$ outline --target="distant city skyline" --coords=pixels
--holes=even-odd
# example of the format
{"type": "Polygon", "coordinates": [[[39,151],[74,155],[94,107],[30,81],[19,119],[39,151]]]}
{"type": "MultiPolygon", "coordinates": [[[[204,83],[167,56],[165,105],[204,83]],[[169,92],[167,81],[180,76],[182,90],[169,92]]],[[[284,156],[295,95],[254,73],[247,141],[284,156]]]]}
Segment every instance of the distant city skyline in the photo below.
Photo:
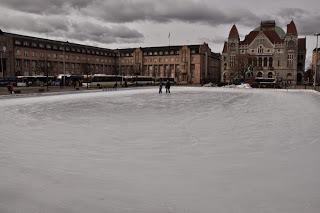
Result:
{"type": "Polygon", "coordinates": [[[146,0],[120,0],[116,1],[108,0],[58,0],[54,1],[46,0],[26,0],[22,2],[18,0],[1,0],[0,5],[0,29],[5,31],[53,39],[63,40],[108,48],[117,48],[154,46],[169,45],[168,35],[170,31],[170,45],[202,43],[206,41],[214,52],[222,52],[223,43],[232,25],[236,23],[241,37],[249,31],[258,26],[261,20],[271,19],[276,21],[279,26],[285,29],[286,24],[293,19],[301,36],[307,36],[307,67],[311,60],[311,54],[315,46],[315,38],[311,35],[320,30],[320,14],[318,10],[320,4],[317,0],[299,1],[295,0],[263,1],[245,0],[240,2],[216,0],[177,0],[173,1],[165,0],[160,1],[146,0]]]}

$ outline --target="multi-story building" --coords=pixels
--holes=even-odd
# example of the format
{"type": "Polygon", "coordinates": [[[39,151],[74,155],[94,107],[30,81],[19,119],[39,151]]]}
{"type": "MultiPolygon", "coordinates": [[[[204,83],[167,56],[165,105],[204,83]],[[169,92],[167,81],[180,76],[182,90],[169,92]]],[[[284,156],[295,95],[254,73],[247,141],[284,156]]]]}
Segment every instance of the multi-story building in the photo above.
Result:
{"type": "Polygon", "coordinates": [[[316,82],[319,83],[320,81],[320,49],[319,47],[317,51],[316,47],[313,51],[312,60],[312,66],[313,74],[316,70],[317,71],[316,76],[316,82]]]}
{"type": "Polygon", "coordinates": [[[122,49],[118,49],[114,50],[89,46],[66,42],[57,41],[27,36],[3,32],[0,29],[0,43],[1,63],[0,78],[8,78],[18,76],[39,75],[78,74],[88,74],[131,75],[145,75],[155,77],[173,77],[179,83],[198,84],[208,82],[218,82],[220,79],[220,54],[213,53],[207,44],[197,45],[173,46],[140,48],[122,49]]]}
{"type": "Polygon", "coordinates": [[[234,24],[229,34],[228,40],[224,45],[222,56],[221,74],[221,82],[231,82],[242,77],[259,78],[266,78],[275,79],[292,83],[302,83],[305,69],[306,47],[306,38],[298,38],[298,34],[296,26],[292,20],[287,26],[287,30],[286,32],[281,28],[276,25],[275,21],[263,21],[260,26],[255,29],[245,36],[244,40],[240,40],[239,34],[236,26],[234,24]]]}
{"type": "Polygon", "coordinates": [[[153,47],[144,48],[126,49],[115,50],[120,54],[120,61],[117,62],[121,72],[125,75],[136,75],[136,74],[155,77],[170,77],[175,78],[177,82],[182,83],[195,84],[199,84],[207,82],[219,82],[220,78],[220,54],[212,53],[208,45],[205,43],[201,45],[175,46],[153,47]]]}

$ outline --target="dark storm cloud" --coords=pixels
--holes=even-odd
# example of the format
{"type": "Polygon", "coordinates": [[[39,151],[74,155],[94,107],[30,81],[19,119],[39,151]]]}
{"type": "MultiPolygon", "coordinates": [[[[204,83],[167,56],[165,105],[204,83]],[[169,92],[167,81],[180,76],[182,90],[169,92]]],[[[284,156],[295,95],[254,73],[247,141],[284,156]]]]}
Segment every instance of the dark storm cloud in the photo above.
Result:
{"type": "Polygon", "coordinates": [[[260,19],[254,14],[248,10],[239,9],[233,11],[231,10],[225,11],[217,9],[216,4],[210,4],[206,1],[201,0],[197,1],[193,0],[189,1],[183,0],[164,0],[160,1],[142,0],[138,0],[134,1],[130,0],[55,0],[1,0],[0,5],[19,11],[38,14],[68,14],[73,12],[77,12],[81,14],[99,19],[107,22],[118,23],[126,23],[138,21],[150,21],[162,23],[178,20],[179,21],[192,23],[199,22],[205,23],[211,25],[229,24],[231,23],[240,22],[244,25],[249,25],[260,19]]]}
{"type": "Polygon", "coordinates": [[[1,0],[0,5],[9,8],[19,11],[27,12],[31,13],[40,14],[58,14],[67,13],[70,9],[75,8],[81,8],[85,7],[89,4],[95,0],[40,0],[22,0],[24,1],[18,0],[1,0]]]}
{"type": "Polygon", "coordinates": [[[79,18],[75,18],[56,15],[39,15],[6,9],[0,8],[0,26],[6,31],[14,31],[18,30],[20,32],[43,34],[43,36],[52,36],[62,38],[75,39],[73,40],[106,43],[112,43],[123,42],[130,43],[141,42],[144,37],[141,33],[134,29],[131,29],[126,26],[121,25],[111,26],[113,27],[107,26],[103,23],[96,21],[89,21],[79,18]]]}
{"type": "Polygon", "coordinates": [[[320,14],[319,12],[315,12],[309,13],[311,12],[300,8],[284,8],[286,9],[281,9],[276,15],[278,18],[281,24],[285,25],[289,23],[292,20],[294,20],[297,26],[297,28],[300,34],[307,35],[313,35],[315,32],[320,30],[320,21],[319,23],[320,18],[320,14]]]}
{"type": "Polygon", "coordinates": [[[127,43],[134,43],[141,42],[144,37],[141,33],[135,30],[129,28],[125,26],[118,26],[118,25],[110,27],[97,24],[91,22],[85,21],[86,22],[73,23],[71,24],[68,32],[66,32],[66,36],[80,41],[93,41],[101,43],[120,43],[125,41],[127,43]]]}
{"type": "Polygon", "coordinates": [[[193,1],[177,0],[173,1],[169,0],[155,1],[130,1],[126,0],[108,1],[97,0],[90,4],[86,7],[81,9],[81,12],[90,16],[94,16],[105,21],[118,23],[140,21],[151,21],[160,23],[164,23],[172,21],[179,21],[192,23],[199,22],[205,23],[211,25],[217,25],[229,23],[242,22],[243,25],[250,24],[260,19],[258,17],[248,10],[239,9],[235,11],[229,11],[227,12],[220,10],[204,1],[193,1]]]}
{"type": "Polygon", "coordinates": [[[66,19],[63,17],[54,15],[46,16],[36,15],[32,15],[20,12],[13,12],[9,10],[0,9],[0,26],[5,28],[3,29],[7,30],[14,29],[33,32],[38,33],[50,33],[58,31],[67,31],[68,29],[68,22],[64,20],[66,19]]]}

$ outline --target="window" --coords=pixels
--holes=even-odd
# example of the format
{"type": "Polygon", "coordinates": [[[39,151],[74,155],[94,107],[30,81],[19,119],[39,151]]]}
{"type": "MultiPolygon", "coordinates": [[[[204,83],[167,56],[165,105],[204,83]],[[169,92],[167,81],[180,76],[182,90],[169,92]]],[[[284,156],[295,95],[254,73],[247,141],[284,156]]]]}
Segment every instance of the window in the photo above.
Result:
{"type": "Polygon", "coordinates": [[[263,77],[263,73],[262,72],[258,72],[257,76],[258,78],[262,78],[263,77]]]}
{"type": "Polygon", "coordinates": [[[273,78],[273,73],[271,72],[268,73],[268,78],[273,78]]]}
{"type": "Polygon", "coordinates": [[[34,41],[31,45],[33,47],[37,47],[37,45],[34,41]]]}
{"type": "Polygon", "coordinates": [[[268,61],[268,60],[265,56],[264,61],[264,65],[263,63],[264,67],[267,67],[268,61]]]}
{"type": "Polygon", "coordinates": [[[25,41],[23,42],[23,46],[29,46],[29,42],[25,41]]]}
{"type": "Polygon", "coordinates": [[[230,67],[234,67],[235,65],[235,56],[230,56],[230,67]]]}
{"type": "Polygon", "coordinates": [[[263,47],[261,45],[258,49],[258,53],[263,53],[264,51],[263,47]]]}
{"type": "Polygon", "coordinates": [[[259,57],[259,65],[257,66],[262,67],[262,59],[263,58],[259,57]]]}
{"type": "Polygon", "coordinates": [[[289,53],[288,56],[288,67],[292,67],[293,66],[294,56],[292,53],[289,53]]]}
{"type": "Polygon", "coordinates": [[[16,51],[16,55],[20,55],[20,50],[18,48],[16,51]]]}
{"type": "Polygon", "coordinates": [[[273,58],[271,56],[269,59],[269,67],[273,67],[273,58]]]}
{"type": "Polygon", "coordinates": [[[21,45],[21,41],[17,40],[15,40],[15,45],[19,45],[20,46],[21,45]]]}

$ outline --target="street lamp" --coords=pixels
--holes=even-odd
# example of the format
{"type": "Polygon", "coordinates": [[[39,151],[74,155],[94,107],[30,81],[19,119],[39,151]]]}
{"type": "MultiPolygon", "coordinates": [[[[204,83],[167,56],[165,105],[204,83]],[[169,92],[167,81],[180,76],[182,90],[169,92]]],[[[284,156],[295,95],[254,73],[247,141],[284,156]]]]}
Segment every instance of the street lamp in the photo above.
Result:
{"type": "Polygon", "coordinates": [[[316,48],[316,55],[315,64],[314,79],[314,89],[316,89],[316,84],[317,72],[318,58],[318,38],[320,34],[320,33],[316,33],[315,36],[317,37],[316,48]]]}
{"type": "Polygon", "coordinates": [[[65,88],[66,73],[66,54],[65,56],[66,46],[67,48],[69,43],[67,40],[65,44],[64,42],[63,55],[63,69],[64,73],[63,80],[63,85],[65,88]]]}
{"type": "Polygon", "coordinates": [[[1,69],[3,80],[5,76],[4,74],[3,61],[3,54],[5,54],[6,50],[6,46],[3,46],[1,51],[0,49],[1,66],[1,69]]]}

